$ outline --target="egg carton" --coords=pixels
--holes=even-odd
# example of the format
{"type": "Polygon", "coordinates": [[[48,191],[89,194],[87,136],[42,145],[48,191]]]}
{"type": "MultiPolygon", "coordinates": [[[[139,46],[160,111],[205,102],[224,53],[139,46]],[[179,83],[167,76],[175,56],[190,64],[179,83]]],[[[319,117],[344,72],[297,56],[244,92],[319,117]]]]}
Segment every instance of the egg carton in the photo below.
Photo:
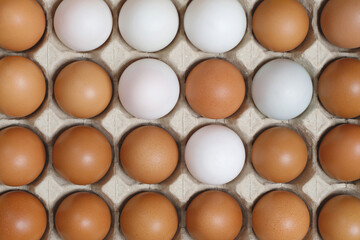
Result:
{"type": "Polygon", "coordinates": [[[120,9],[125,0],[105,0],[112,11],[114,22],[112,34],[105,44],[96,50],[85,53],[74,52],[62,44],[55,34],[53,26],[53,17],[60,0],[40,0],[47,17],[47,27],[43,38],[37,45],[28,51],[17,53],[0,50],[0,58],[10,55],[20,55],[30,58],[40,66],[47,78],[47,95],[41,107],[33,114],[25,118],[9,118],[0,114],[0,129],[13,125],[20,125],[28,127],[35,131],[45,142],[47,151],[47,162],[44,170],[38,179],[29,185],[16,188],[0,185],[0,193],[10,190],[19,189],[30,191],[40,198],[47,208],[48,216],[48,226],[43,239],[61,239],[55,228],[54,217],[56,208],[63,198],[74,191],[92,191],[104,198],[112,211],[112,227],[106,239],[125,239],[120,230],[119,216],[125,201],[136,193],[143,191],[157,191],[166,195],[175,205],[179,215],[179,227],[174,239],[192,239],[186,231],[185,220],[185,211],[190,200],[198,193],[207,189],[221,189],[229,193],[237,199],[243,210],[243,227],[237,239],[256,239],[251,224],[251,213],[255,203],[265,193],[274,189],[285,189],[296,193],[307,203],[311,216],[311,225],[305,239],[321,239],[317,229],[317,214],[320,206],[329,196],[339,193],[347,193],[360,196],[360,181],[349,183],[339,182],[327,176],[320,167],[317,156],[318,142],[325,133],[334,126],[341,123],[352,123],[359,124],[359,119],[341,119],[329,114],[321,105],[316,94],[318,78],[323,68],[334,59],[341,57],[351,57],[360,58],[360,52],[341,49],[329,44],[320,32],[318,19],[319,13],[326,0],[299,0],[307,10],[311,23],[308,35],[302,45],[290,52],[280,53],[269,51],[258,43],[252,33],[252,14],[259,0],[239,0],[246,12],[248,22],[246,34],[240,44],[231,51],[221,54],[210,54],[199,51],[188,41],[184,32],[183,19],[186,8],[190,1],[186,0],[173,0],[180,15],[180,29],[174,41],[167,48],[155,53],[138,52],[125,43],[118,30],[117,20],[120,9]],[[122,107],[117,94],[118,81],[121,74],[128,65],[141,58],[154,58],[162,60],[173,68],[179,79],[181,90],[179,101],[171,113],[161,119],[150,121],[134,118],[122,107]],[[311,104],[305,112],[295,119],[283,121],[267,118],[256,109],[251,97],[251,82],[255,73],[265,62],[277,58],[289,58],[304,66],[313,80],[314,92],[311,104]],[[232,182],[219,186],[202,184],[191,176],[185,165],[184,158],[184,150],[186,142],[194,131],[207,124],[223,124],[234,130],[243,140],[246,150],[246,162],[242,171],[232,182]],[[187,74],[198,63],[209,58],[223,58],[234,64],[243,74],[247,87],[246,97],[240,109],[228,119],[212,120],[201,117],[190,108],[185,99],[184,85],[187,74]],[[82,124],[94,126],[106,135],[112,145],[113,155],[113,162],[107,175],[95,184],[83,186],[74,185],[61,178],[52,165],[52,147],[57,136],[68,127],[82,124]],[[127,176],[119,162],[119,146],[128,132],[138,126],[152,124],[162,126],[173,135],[180,149],[180,158],[178,166],[170,178],[159,184],[148,185],[139,183],[127,176]],[[103,113],[93,119],[76,119],[65,114],[56,103],[53,92],[54,81],[58,73],[66,64],[79,59],[86,59],[96,62],[105,68],[112,79],[114,92],[111,103],[103,113]],[[270,126],[287,126],[294,129],[306,140],[309,154],[308,162],[304,171],[297,179],[285,184],[275,184],[260,177],[253,168],[250,158],[252,143],[258,134],[270,126]]]}

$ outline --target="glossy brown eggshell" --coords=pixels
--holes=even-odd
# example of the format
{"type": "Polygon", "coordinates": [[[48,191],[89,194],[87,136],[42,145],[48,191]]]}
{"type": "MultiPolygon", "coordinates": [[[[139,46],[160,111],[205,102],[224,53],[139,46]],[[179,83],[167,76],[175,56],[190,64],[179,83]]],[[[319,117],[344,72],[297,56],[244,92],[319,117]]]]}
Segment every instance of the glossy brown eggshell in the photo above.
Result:
{"type": "Polygon", "coordinates": [[[171,201],[161,194],[153,192],[143,192],[135,195],[126,203],[120,215],[120,224],[121,230],[127,240],[157,240],[161,239],[166,240],[172,240],[178,228],[178,217],[177,212],[171,201]]]}
{"type": "Polygon", "coordinates": [[[233,197],[222,191],[211,190],[198,194],[190,203],[186,211],[186,227],[191,236],[196,240],[215,240],[219,239],[226,240],[234,240],[241,230],[243,220],[241,207],[233,197]]]}
{"type": "Polygon", "coordinates": [[[107,172],[111,164],[112,158],[112,151],[110,143],[104,135],[98,130],[89,126],[75,126],[66,130],[57,138],[53,147],[52,158],[54,167],[61,176],[72,183],[80,185],[85,185],[94,183],[100,180],[107,172]]]}
{"type": "Polygon", "coordinates": [[[321,235],[324,240],[356,240],[360,239],[360,199],[356,197],[348,195],[339,195],[334,197],[327,201],[320,211],[318,219],[318,225],[319,231],[321,235]]]}
{"type": "Polygon", "coordinates": [[[42,202],[33,195],[24,191],[12,191],[0,195],[0,240],[39,240],[44,235],[47,225],[47,214],[42,202]]]}
{"type": "Polygon", "coordinates": [[[319,159],[322,169],[331,177],[341,181],[355,181],[360,179],[360,126],[353,124],[343,124],[335,127],[325,134],[320,143],[319,150],[319,159]]]}
{"type": "Polygon", "coordinates": [[[259,240],[302,240],[308,232],[310,223],[310,215],[307,207],[303,200],[293,193],[286,191],[276,190],[266,194],[260,198],[253,209],[252,216],[252,226],[255,233],[259,240]]]}
{"type": "Polygon", "coordinates": [[[56,229],[63,240],[95,240],[104,239],[110,230],[111,224],[111,213],[109,208],[105,201],[102,198],[95,194],[90,192],[78,192],[70,195],[63,199],[56,211],[55,220],[56,229]]]}
{"type": "Polygon", "coordinates": [[[176,143],[172,136],[165,130],[159,127],[153,126],[143,126],[135,129],[127,135],[122,144],[120,150],[120,158],[122,166],[127,174],[134,179],[143,183],[152,184],[160,183],[169,177],[175,169],[177,165],[179,157],[179,151],[176,143]]]}
{"type": "Polygon", "coordinates": [[[4,129],[0,131],[0,182],[10,186],[18,186],[30,184],[32,182],[39,176],[43,169],[46,161],[46,152],[45,147],[41,139],[35,133],[28,129],[23,127],[13,126],[4,129]]]}

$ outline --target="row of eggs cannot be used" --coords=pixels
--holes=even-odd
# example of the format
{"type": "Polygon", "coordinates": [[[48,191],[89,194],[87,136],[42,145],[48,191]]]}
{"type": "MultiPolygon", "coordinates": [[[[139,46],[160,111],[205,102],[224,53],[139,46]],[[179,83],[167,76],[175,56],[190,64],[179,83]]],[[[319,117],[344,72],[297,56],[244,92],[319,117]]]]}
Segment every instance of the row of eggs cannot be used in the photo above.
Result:
{"type": "MultiPolygon", "coordinates": [[[[237,46],[244,36],[247,25],[246,13],[240,3],[236,0],[193,0],[187,7],[184,18],[185,33],[192,44],[204,52],[217,53],[227,52],[237,46]]],[[[123,5],[120,11],[118,19],[120,32],[125,41],[132,47],[142,52],[155,52],[164,48],[172,42],[176,35],[179,27],[179,16],[176,8],[170,0],[128,0],[123,5]]],[[[91,51],[101,46],[109,37],[112,31],[113,17],[109,8],[103,0],[63,0],[57,8],[54,17],[54,29],[59,39],[67,46],[76,51],[91,51]]],[[[309,19],[306,9],[296,0],[283,1],[279,0],[265,0],[256,7],[253,16],[253,32],[257,40],[268,49],[275,51],[291,51],[300,45],[308,34],[309,26],[309,19]]],[[[40,39],[44,33],[46,22],[43,10],[36,0],[23,0],[19,1],[3,0],[0,3],[0,8],[3,13],[0,18],[0,47],[13,51],[24,51],[34,46],[40,39]]],[[[360,47],[360,22],[357,17],[360,10],[360,3],[356,0],[329,0],[324,7],[320,16],[321,30],[327,40],[338,47],[352,49],[360,47]]]]}
{"type": "MultiPolygon", "coordinates": [[[[226,126],[210,124],[202,127],[192,134],[186,144],[184,154],[185,163],[191,175],[201,183],[216,185],[225,184],[235,179],[243,169],[246,158],[246,152],[243,142],[236,132],[226,126]]],[[[111,144],[104,134],[96,128],[85,125],[78,125],[66,129],[55,138],[50,162],[60,176],[73,184],[82,185],[92,184],[101,180],[108,172],[113,160],[113,150],[111,144]]],[[[151,125],[147,125],[134,128],[120,143],[120,164],[127,175],[139,182],[147,184],[156,184],[161,183],[170,177],[178,165],[179,157],[179,149],[176,141],[166,130],[160,127],[151,125]]],[[[251,147],[251,162],[257,173],[267,180],[278,183],[290,182],[295,179],[303,172],[308,161],[308,147],[302,136],[296,130],[286,127],[275,126],[264,130],[255,140],[251,147]]],[[[46,161],[46,149],[40,137],[30,129],[22,126],[10,126],[0,130],[0,183],[11,186],[20,186],[30,184],[36,180],[43,171],[46,161]]],[[[360,167],[358,146],[360,145],[360,126],[352,124],[341,124],[329,130],[320,141],[317,155],[322,169],[331,177],[343,182],[353,182],[360,179],[360,167]]]]}
{"type": "MultiPolygon", "coordinates": [[[[177,75],[170,66],[159,60],[150,58],[136,60],[126,68],[121,75],[118,86],[118,93],[121,104],[129,113],[137,118],[150,120],[162,118],[170,112],[177,104],[180,92],[180,87],[177,75]]],[[[289,59],[280,58],[267,62],[257,71],[252,80],[251,91],[252,98],[257,108],[266,116],[274,119],[285,120],[297,117],[307,109],[313,97],[313,83],[306,69],[299,64],[289,59]]],[[[189,73],[185,82],[185,95],[188,103],[195,112],[204,117],[214,119],[226,118],[234,114],[240,107],[244,100],[246,92],[246,84],[240,71],[231,63],[222,59],[207,59],[196,65],[189,73]]],[[[92,118],[102,113],[110,103],[113,93],[113,88],[111,78],[104,68],[94,62],[86,60],[71,62],[63,68],[56,77],[54,84],[54,94],[56,101],[61,109],[68,114],[77,118],[92,118]]],[[[0,112],[11,117],[25,117],[37,110],[44,100],[46,93],[46,80],[40,68],[33,62],[27,58],[20,56],[8,56],[0,59],[0,112]]],[[[320,101],[329,112],[339,117],[346,118],[357,118],[360,114],[360,60],[353,58],[341,58],[331,62],[320,75],[317,89],[320,101]]]]}
{"type": "MultiPolygon", "coordinates": [[[[286,190],[274,190],[264,194],[254,205],[251,217],[252,227],[257,237],[262,240],[286,240],[290,239],[299,240],[304,238],[308,232],[311,224],[309,211],[306,202],[294,193],[286,190]]],[[[235,239],[243,227],[243,215],[242,208],[237,199],[224,191],[214,190],[206,190],[191,198],[186,208],[186,229],[195,240],[235,239]]],[[[178,230],[179,218],[176,207],[168,198],[160,193],[147,191],[138,193],[126,200],[120,210],[120,228],[126,239],[148,240],[173,239],[178,230]]],[[[100,196],[92,192],[77,191],[69,194],[61,199],[58,205],[54,210],[54,222],[57,232],[64,240],[87,239],[105,239],[111,228],[113,220],[112,213],[106,201],[100,196]]],[[[39,239],[44,235],[47,225],[47,214],[43,203],[33,195],[25,191],[10,191],[0,195],[0,216],[11,215],[8,221],[0,221],[1,239],[18,239],[35,240],[39,239]],[[20,221],[23,227],[14,227],[20,221]]],[[[360,199],[347,194],[339,194],[326,199],[317,216],[317,225],[320,233],[324,240],[358,239],[360,224],[360,199]]]]}

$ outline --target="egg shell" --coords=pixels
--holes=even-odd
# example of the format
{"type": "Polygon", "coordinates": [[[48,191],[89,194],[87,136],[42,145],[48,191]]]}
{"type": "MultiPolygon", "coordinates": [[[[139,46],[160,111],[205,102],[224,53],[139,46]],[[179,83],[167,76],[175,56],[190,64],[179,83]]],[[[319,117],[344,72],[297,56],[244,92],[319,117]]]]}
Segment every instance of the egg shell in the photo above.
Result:
{"type": "Polygon", "coordinates": [[[253,20],[252,24],[253,28],[253,32],[257,40],[265,47],[273,51],[291,51],[300,45],[304,40],[307,35],[309,27],[309,19],[306,10],[298,0],[289,0],[285,1],[281,0],[264,0],[256,9],[253,16],[253,20]]]}
{"type": "Polygon", "coordinates": [[[360,9],[360,1],[356,0],[329,0],[325,5],[321,13],[320,18],[321,29],[325,37],[329,42],[338,47],[351,49],[360,47],[360,19],[359,15],[360,9]]]}
{"type": "Polygon", "coordinates": [[[339,195],[332,198],[328,201],[325,204],[321,209],[318,218],[318,223],[319,231],[321,235],[324,240],[355,240],[360,239],[360,199],[356,197],[348,195],[339,195]]]}
{"type": "Polygon", "coordinates": [[[275,59],[263,65],[255,74],[252,85],[252,94],[253,100],[257,108],[265,115],[271,118],[279,120],[288,120],[297,117],[307,109],[311,101],[313,93],[313,87],[311,79],[307,71],[300,64],[288,59],[275,59]]]}
{"type": "Polygon", "coordinates": [[[104,135],[98,130],[89,126],[75,126],[64,131],[56,140],[53,147],[52,158],[54,167],[59,174],[64,178],[74,184],[83,185],[91,184],[97,182],[107,173],[112,161],[112,151],[110,143],[104,135]]]}
{"type": "Polygon", "coordinates": [[[46,20],[44,12],[40,4],[35,0],[0,0],[0,47],[12,51],[24,51],[30,49],[39,42],[44,33],[46,25],[46,20]]]}
{"type": "Polygon", "coordinates": [[[14,239],[19,240],[39,240],[44,235],[47,225],[47,213],[41,201],[33,195],[24,191],[11,191],[0,195],[0,240],[10,240],[14,239]]]}
{"type": "Polygon", "coordinates": [[[90,192],[76,192],[63,199],[56,211],[55,220],[56,229],[63,240],[95,240],[104,239],[110,230],[111,224],[111,213],[109,208],[105,201],[102,198],[95,194],[90,192]]]}
{"type": "Polygon", "coordinates": [[[56,79],[54,86],[54,94],[57,102],[63,111],[77,118],[91,118],[96,116],[105,110],[111,100],[113,91],[111,79],[105,70],[99,65],[90,61],[78,61],[71,63],[61,70],[56,79]]]}
{"type": "Polygon", "coordinates": [[[110,35],[112,31],[113,19],[110,9],[104,0],[63,0],[57,8],[54,17],[54,25],[55,33],[62,43],[73,50],[81,52],[91,51],[103,45],[110,35]]]}
{"type": "Polygon", "coordinates": [[[318,93],[320,101],[327,111],[337,116],[344,118],[354,118],[360,116],[360,61],[353,58],[343,58],[334,61],[327,66],[320,76],[318,84],[318,93]]]}
{"type": "Polygon", "coordinates": [[[210,190],[201,193],[191,201],[186,211],[186,227],[193,239],[198,240],[216,240],[220,239],[225,240],[234,240],[239,233],[242,226],[242,211],[237,201],[230,195],[222,191],[210,190]]]}
{"type": "Polygon", "coordinates": [[[153,126],[142,126],[134,130],[127,135],[122,144],[120,150],[120,158],[121,164],[127,174],[134,179],[143,183],[152,184],[160,183],[169,177],[174,171],[177,165],[179,157],[179,151],[176,143],[172,136],[165,130],[159,127],[153,126]]]}
{"type": "Polygon", "coordinates": [[[38,109],[44,100],[46,92],[46,81],[42,71],[36,64],[29,59],[21,56],[8,56],[0,59],[0,112],[10,117],[24,117],[29,115],[38,109]]]}
{"type": "Polygon", "coordinates": [[[189,74],[186,80],[185,91],[187,101],[194,111],[205,117],[215,119],[219,119],[228,117],[236,112],[239,108],[244,100],[246,89],[245,83],[242,75],[236,67],[227,61],[219,59],[209,59],[198,64],[189,74]]]}
{"type": "Polygon", "coordinates": [[[171,202],[164,195],[153,192],[143,192],[135,195],[126,203],[120,215],[120,224],[121,230],[127,240],[146,240],[173,239],[178,227],[178,216],[175,208],[171,202]]]}
{"type": "Polygon", "coordinates": [[[191,136],[186,145],[185,150],[185,162],[188,169],[192,176],[202,183],[217,185],[228,183],[237,177],[243,168],[245,160],[245,149],[242,141],[238,135],[233,130],[221,125],[209,125],[199,129],[191,136]]]}
{"type": "Polygon", "coordinates": [[[186,10],[184,17],[184,28],[187,37],[192,44],[203,52],[214,53],[224,53],[236,47],[240,42],[245,34],[247,26],[247,21],[245,12],[240,3],[236,0],[224,0],[220,1],[216,0],[192,0],[186,10]]]}
{"type": "Polygon", "coordinates": [[[179,98],[180,88],[177,76],[173,70],[164,62],[152,58],[148,59],[143,59],[136,61],[126,68],[120,77],[118,89],[119,97],[122,105],[128,112],[137,118],[149,120],[152,120],[161,118],[168,114],[175,106],[179,98]]]}
{"type": "Polygon", "coordinates": [[[253,145],[251,153],[251,161],[256,171],[263,177],[268,180],[278,183],[284,183],[295,179],[302,173],[306,165],[308,156],[306,144],[301,136],[293,130],[283,127],[273,127],[262,132],[256,139],[253,145]]]}
{"type": "Polygon", "coordinates": [[[344,124],[335,127],[328,132],[323,138],[320,143],[319,150],[319,159],[322,169],[331,177],[341,181],[355,181],[360,179],[360,150],[359,152],[360,144],[360,126],[352,124],[344,124]]]}
{"type": "Polygon", "coordinates": [[[261,197],[259,201],[256,203],[252,213],[252,226],[256,235],[259,240],[303,240],[308,231],[310,223],[310,215],[307,207],[303,200],[293,193],[286,191],[277,190],[268,193],[261,197]]]}
{"type": "Polygon", "coordinates": [[[40,175],[44,167],[46,159],[46,152],[45,147],[40,137],[30,130],[23,127],[12,126],[4,129],[0,131],[0,182],[9,186],[18,186],[30,184],[32,182],[40,175]]]}
{"type": "Polygon", "coordinates": [[[156,52],[168,46],[176,36],[179,26],[179,18],[176,7],[174,5],[171,0],[130,0],[125,2],[120,11],[118,21],[119,28],[121,35],[128,44],[139,51],[148,52],[156,52]]]}

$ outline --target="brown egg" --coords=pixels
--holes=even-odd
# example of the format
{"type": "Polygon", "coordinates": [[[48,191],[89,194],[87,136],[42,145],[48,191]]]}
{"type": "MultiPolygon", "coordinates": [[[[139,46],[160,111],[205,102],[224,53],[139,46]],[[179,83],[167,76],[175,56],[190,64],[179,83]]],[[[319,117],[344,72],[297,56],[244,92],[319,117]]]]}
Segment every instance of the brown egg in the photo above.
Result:
{"type": "Polygon", "coordinates": [[[120,158],[122,166],[127,174],[134,179],[143,183],[150,184],[160,183],[169,177],[176,168],[179,156],[179,151],[176,142],[170,134],[162,128],[154,126],[142,126],[132,131],[125,139],[120,150],[120,158]]]}
{"type": "Polygon", "coordinates": [[[0,0],[0,47],[12,51],[24,51],[34,46],[41,38],[45,30],[46,20],[44,12],[40,4],[35,0],[0,0]]]}
{"type": "Polygon", "coordinates": [[[253,32],[257,40],[265,47],[273,51],[283,52],[284,51],[291,51],[300,45],[306,37],[309,29],[309,19],[305,8],[296,0],[264,0],[256,9],[253,16],[253,32]]]}
{"type": "Polygon", "coordinates": [[[252,225],[255,233],[259,240],[301,240],[304,238],[308,231],[310,223],[310,215],[307,207],[303,200],[293,193],[286,191],[278,191],[280,190],[270,192],[262,196],[255,206],[252,213],[252,225]]]}
{"type": "Polygon", "coordinates": [[[39,240],[43,236],[47,226],[47,214],[42,202],[33,195],[24,191],[12,191],[0,195],[0,240],[39,240]]]}
{"type": "Polygon", "coordinates": [[[8,56],[0,60],[0,112],[11,117],[24,117],[32,113],[38,109],[45,98],[46,90],[46,82],[43,74],[40,68],[33,62],[25,57],[17,56],[8,56]]]}
{"type": "Polygon", "coordinates": [[[281,127],[274,127],[266,130],[258,136],[253,145],[251,155],[253,166],[260,175],[266,179],[278,183],[283,183],[288,182],[296,178],[301,174],[305,167],[307,162],[307,147],[302,137],[297,133],[289,128],[281,127]]]}
{"type": "Polygon", "coordinates": [[[102,198],[95,194],[90,192],[77,192],[66,197],[60,204],[55,215],[55,223],[57,231],[63,240],[99,240],[104,239],[110,230],[111,222],[111,213],[109,208],[105,201],[102,198]]]}
{"type": "Polygon", "coordinates": [[[53,148],[52,158],[54,167],[63,178],[75,184],[82,185],[92,184],[100,180],[107,172],[111,164],[112,158],[112,151],[110,143],[104,135],[98,130],[89,126],[76,126],[68,129],[59,136],[56,141],[53,148]]]}
{"type": "Polygon", "coordinates": [[[319,148],[319,157],[320,163],[323,169],[329,176],[338,180],[345,181],[355,181],[360,179],[360,126],[352,124],[344,124],[336,127],[327,133],[321,141],[319,148]]]}
{"type": "Polygon", "coordinates": [[[242,211],[237,201],[227,193],[220,191],[210,190],[212,191],[205,191],[194,198],[189,205],[186,211],[186,227],[191,236],[196,240],[233,240],[240,232],[242,225],[242,211]]]}
{"type": "Polygon", "coordinates": [[[19,186],[28,184],[34,181],[41,173],[44,167],[46,159],[46,153],[44,145],[41,139],[35,133],[28,129],[23,127],[9,127],[0,131],[0,182],[10,186],[19,186]]]}
{"type": "Polygon", "coordinates": [[[327,40],[334,45],[343,48],[356,48],[360,47],[360,19],[359,15],[360,9],[360,0],[329,0],[326,4],[322,11],[320,19],[321,29],[327,40]]]}
{"type": "Polygon", "coordinates": [[[337,116],[345,118],[354,118],[360,116],[360,61],[352,58],[342,58],[344,59],[339,59],[331,63],[323,72],[320,77],[318,85],[318,90],[319,98],[323,106],[331,113],[337,116]]]}
{"type": "Polygon", "coordinates": [[[352,196],[346,195],[339,195],[330,199],[323,207],[320,212],[318,219],[318,224],[319,230],[323,240],[360,240],[360,199],[352,196]]]}
{"type": "Polygon", "coordinates": [[[210,59],[202,62],[192,69],[186,80],[185,90],[187,101],[194,111],[204,117],[214,119],[219,119],[228,117],[236,112],[243,102],[246,90],[245,82],[241,73],[235,66],[225,60],[217,59],[210,59]]]}
{"type": "Polygon", "coordinates": [[[58,104],[63,111],[72,116],[79,118],[91,118],[96,116],[103,112],[110,102],[113,92],[111,80],[106,71],[99,65],[90,61],[76,61],[66,66],[57,76],[54,86],[54,94],[58,104]]]}
{"type": "Polygon", "coordinates": [[[122,233],[124,234],[127,240],[172,240],[178,228],[178,217],[177,212],[171,201],[161,194],[153,192],[143,192],[137,194],[126,203],[120,215],[120,225],[122,233]]]}

